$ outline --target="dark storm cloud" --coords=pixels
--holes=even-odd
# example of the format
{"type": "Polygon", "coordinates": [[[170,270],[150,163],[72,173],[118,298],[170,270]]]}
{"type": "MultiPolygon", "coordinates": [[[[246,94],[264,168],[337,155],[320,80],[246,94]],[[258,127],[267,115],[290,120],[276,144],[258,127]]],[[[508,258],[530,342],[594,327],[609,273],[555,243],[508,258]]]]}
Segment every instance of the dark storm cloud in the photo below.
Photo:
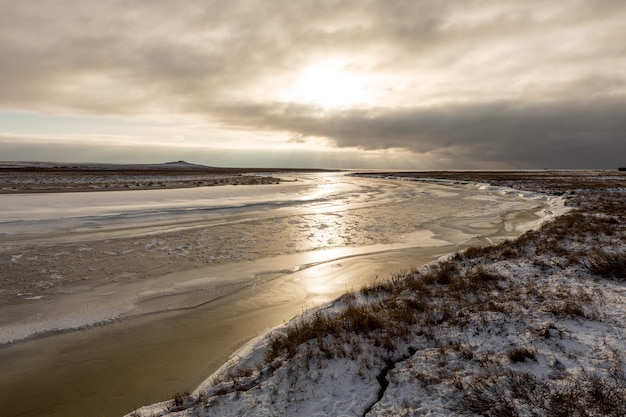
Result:
{"type": "Polygon", "coordinates": [[[196,116],[231,128],[285,132],[300,143],[308,136],[328,137],[336,146],[369,149],[401,148],[442,160],[541,167],[613,166],[624,153],[626,85],[626,3],[612,0],[547,2],[543,1],[422,1],[378,0],[350,1],[224,0],[175,2],[160,0],[123,1],[119,0],[84,1],[62,0],[40,2],[0,0],[0,109],[104,115],[146,115],[164,113],[196,116]],[[272,93],[290,84],[304,65],[331,57],[344,58],[348,67],[363,75],[376,74],[382,97],[374,102],[322,114],[310,103],[280,102],[272,93]]]}
{"type": "Polygon", "coordinates": [[[324,113],[314,107],[277,105],[242,109],[235,117],[233,108],[224,113],[249,126],[255,126],[260,129],[293,131],[305,136],[319,136],[332,138],[337,146],[370,149],[402,148],[419,154],[436,153],[438,158],[462,162],[464,167],[485,165],[490,168],[496,165],[521,167],[586,168],[613,167],[624,164],[626,152],[626,100],[607,99],[578,102],[550,102],[530,105],[506,102],[392,110],[385,109],[348,111],[341,113],[324,113]]]}

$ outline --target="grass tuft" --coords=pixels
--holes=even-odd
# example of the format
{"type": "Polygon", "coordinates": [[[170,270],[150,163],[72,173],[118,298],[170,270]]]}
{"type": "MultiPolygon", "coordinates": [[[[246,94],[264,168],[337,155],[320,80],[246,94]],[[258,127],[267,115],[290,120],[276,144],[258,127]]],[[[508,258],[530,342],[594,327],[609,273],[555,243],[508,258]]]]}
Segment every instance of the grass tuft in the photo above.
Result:
{"type": "Polygon", "coordinates": [[[170,403],[168,411],[180,411],[184,410],[192,405],[193,400],[190,395],[189,391],[183,391],[175,393],[170,403]]]}
{"type": "Polygon", "coordinates": [[[584,264],[592,274],[599,276],[603,278],[612,279],[626,280],[626,253],[606,253],[598,251],[589,255],[584,264]]]}
{"type": "Polygon", "coordinates": [[[530,349],[522,347],[512,349],[507,352],[507,356],[511,362],[516,363],[520,363],[524,362],[528,359],[535,361],[536,359],[535,352],[530,349]]]}
{"type": "Polygon", "coordinates": [[[508,370],[492,370],[474,378],[465,385],[465,394],[456,407],[460,413],[487,416],[509,416],[513,417],[528,416],[562,417],[571,416],[611,416],[616,417],[626,415],[626,385],[624,381],[607,376],[603,377],[583,373],[577,376],[568,376],[558,383],[549,383],[541,380],[531,373],[508,370]]]}

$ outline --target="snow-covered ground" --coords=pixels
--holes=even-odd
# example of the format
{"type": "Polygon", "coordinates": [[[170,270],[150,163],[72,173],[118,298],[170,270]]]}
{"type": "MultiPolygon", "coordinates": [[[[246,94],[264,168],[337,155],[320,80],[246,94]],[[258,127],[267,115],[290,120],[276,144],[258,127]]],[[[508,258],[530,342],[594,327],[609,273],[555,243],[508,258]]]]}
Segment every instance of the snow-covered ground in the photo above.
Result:
{"type": "Polygon", "coordinates": [[[596,173],[591,180],[589,174],[573,172],[550,178],[529,173],[513,181],[505,175],[471,178],[472,174],[455,174],[479,182],[565,196],[573,210],[514,240],[482,248],[472,248],[416,270],[400,273],[391,280],[342,297],[328,305],[310,310],[278,329],[251,342],[193,393],[179,393],[170,401],[143,407],[127,416],[443,416],[466,415],[501,416],[626,416],[626,373],[625,364],[626,331],[626,175],[596,173]]]}

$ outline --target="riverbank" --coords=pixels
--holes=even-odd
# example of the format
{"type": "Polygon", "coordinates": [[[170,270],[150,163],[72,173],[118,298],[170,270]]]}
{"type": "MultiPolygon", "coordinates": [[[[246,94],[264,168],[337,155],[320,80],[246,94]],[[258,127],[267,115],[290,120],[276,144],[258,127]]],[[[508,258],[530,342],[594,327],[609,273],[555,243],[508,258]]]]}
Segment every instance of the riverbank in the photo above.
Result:
{"type": "Polygon", "coordinates": [[[4,237],[5,277],[27,276],[40,293],[33,295],[16,285],[11,304],[2,307],[2,320],[17,320],[3,325],[2,337],[14,340],[42,331],[48,336],[31,339],[0,348],[0,363],[5,364],[0,384],[5,415],[24,414],[78,416],[91,413],[118,416],[138,406],[166,398],[174,392],[195,387],[227,360],[229,354],[251,337],[283,323],[304,310],[331,301],[347,291],[382,282],[400,270],[408,270],[465,247],[512,238],[543,219],[551,202],[543,195],[528,193],[521,196],[507,189],[478,190],[470,186],[416,184],[405,181],[348,177],[342,174],[298,175],[299,181],[271,185],[96,193],[6,195],[5,206],[24,207],[14,228],[4,237]],[[172,269],[143,276],[131,275],[159,265],[172,269]],[[78,213],[90,212],[90,218],[67,219],[65,210],[78,213]],[[121,203],[131,211],[120,220],[116,207],[121,203]],[[47,217],[46,223],[22,224],[24,218],[37,219],[47,217]],[[81,330],[54,334],[54,329],[81,330]],[[225,209],[212,209],[216,203],[227,205],[225,209]],[[25,226],[32,228],[32,234],[24,235],[25,226]],[[102,317],[110,319],[92,328],[102,317]]]}
{"type": "Polygon", "coordinates": [[[271,175],[288,171],[271,169],[266,170],[213,168],[177,169],[173,168],[163,169],[116,169],[53,168],[37,168],[33,167],[13,168],[4,168],[0,166],[0,194],[72,192],[120,191],[133,190],[166,189],[213,186],[236,185],[275,184],[281,180],[271,175]]]}
{"type": "Polygon", "coordinates": [[[622,348],[626,343],[626,212],[626,176],[613,172],[526,173],[510,176],[505,173],[437,173],[402,174],[407,180],[486,181],[496,184],[566,196],[572,211],[517,239],[482,248],[471,248],[438,262],[396,276],[390,281],[345,295],[332,304],[312,310],[252,344],[192,394],[179,393],[170,401],[142,408],[129,416],[206,416],[343,415],[347,414],[375,416],[400,415],[624,415],[626,408],[626,373],[622,348]]]}

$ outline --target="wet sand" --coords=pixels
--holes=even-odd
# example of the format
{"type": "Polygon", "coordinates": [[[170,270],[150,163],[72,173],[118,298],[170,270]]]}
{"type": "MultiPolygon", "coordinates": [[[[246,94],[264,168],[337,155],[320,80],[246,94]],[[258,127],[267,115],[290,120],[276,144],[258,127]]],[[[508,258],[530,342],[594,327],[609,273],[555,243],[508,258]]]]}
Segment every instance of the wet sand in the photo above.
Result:
{"type": "MultiPolygon", "coordinates": [[[[8,416],[35,415],[67,416],[122,415],[140,406],[169,398],[176,392],[193,389],[222,364],[242,343],[288,320],[305,309],[329,301],[346,292],[390,277],[392,273],[418,266],[471,244],[484,244],[516,236],[528,223],[537,220],[541,206],[529,203],[496,216],[480,214],[480,204],[472,200],[456,201],[457,193],[443,186],[438,192],[442,196],[449,194],[444,204],[457,206],[468,216],[434,220],[416,210],[412,201],[398,202],[393,206],[367,204],[349,210],[338,207],[317,207],[313,212],[281,211],[279,215],[210,225],[188,225],[182,230],[144,236],[91,239],[86,235],[74,241],[44,239],[40,244],[24,243],[4,246],[2,266],[14,277],[23,277],[22,284],[3,292],[4,312],[14,311],[19,316],[23,307],[40,314],[66,300],[95,295],[117,299],[115,292],[147,285],[157,292],[160,285],[167,289],[175,281],[183,290],[133,299],[134,304],[122,321],[85,330],[48,336],[0,348],[0,360],[3,370],[0,380],[0,407],[8,416]],[[207,288],[202,280],[220,268],[224,271],[247,270],[255,276],[219,287],[224,291],[198,295],[207,288]],[[60,280],[41,279],[41,270],[61,276],[60,280]]],[[[408,189],[416,186],[400,184],[408,189]]]]}

